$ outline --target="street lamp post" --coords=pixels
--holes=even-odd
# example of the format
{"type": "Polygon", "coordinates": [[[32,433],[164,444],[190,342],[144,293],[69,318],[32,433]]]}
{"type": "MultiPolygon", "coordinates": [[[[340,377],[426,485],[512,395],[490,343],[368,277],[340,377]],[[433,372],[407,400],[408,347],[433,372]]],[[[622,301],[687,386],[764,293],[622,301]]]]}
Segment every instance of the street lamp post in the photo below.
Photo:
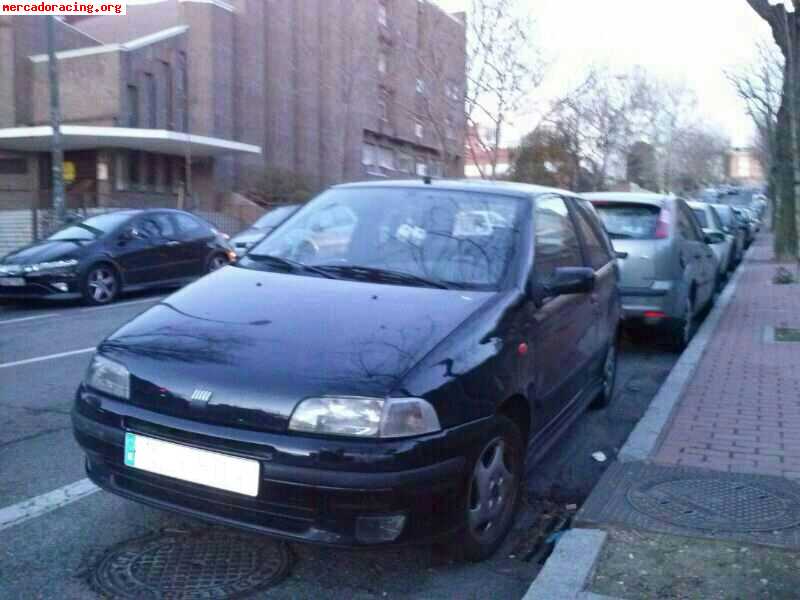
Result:
{"type": "Polygon", "coordinates": [[[63,154],[60,129],[61,119],[58,64],[56,55],[55,32],[55,16],[47,16],[48,69],[50,94],[50,112],[52,132],[51,146],[52,168],[52,204],[55,211],[58,225],[62,225],[65,220],[65,206],[63,172],[63,154]]]}

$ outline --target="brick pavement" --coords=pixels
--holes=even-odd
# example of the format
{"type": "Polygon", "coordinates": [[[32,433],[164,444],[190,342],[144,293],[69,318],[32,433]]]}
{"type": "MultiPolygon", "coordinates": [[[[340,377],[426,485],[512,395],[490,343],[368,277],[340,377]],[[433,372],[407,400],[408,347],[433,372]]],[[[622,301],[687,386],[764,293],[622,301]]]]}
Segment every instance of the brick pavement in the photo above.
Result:
{"type": "Polygon", "coordinates": [[[778,343],[767,339],[768,328],[790,327],[800,329],[800,285],[773,285],[772,279],[778,265],[771,262],[772,235],[761,233],[743,266],[737,288],[699,364],[692,380],[687,386],[656,452],[655,462],[701,467],[725,471],[777,475],[800,481],[800,343],[778,343]]]}

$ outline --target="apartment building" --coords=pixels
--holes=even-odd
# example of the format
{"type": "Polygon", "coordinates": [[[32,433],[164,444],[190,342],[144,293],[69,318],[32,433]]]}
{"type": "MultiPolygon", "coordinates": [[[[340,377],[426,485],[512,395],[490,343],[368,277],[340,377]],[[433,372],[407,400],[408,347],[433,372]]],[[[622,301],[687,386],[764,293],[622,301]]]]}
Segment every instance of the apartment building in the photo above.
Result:
{"type": "MultiPolygon", "coordinates": [[[[199,203],[211,204],[228,192],[253,188],[268,170],[280,169],[304,175],[321,187],[337,182],[375,177],[463,174],[464,137],[465,43],[464,14],[450,15],[426,0],[157,0],[129,6],[127,16],[73,18],[56,25],[68,197],[101,204],[174,203],[188,182],[199,203]]],[[[48,62],[44,17],[6,17],[0,21],[0,208],[49,204],[50,147],[48,62]]]]}

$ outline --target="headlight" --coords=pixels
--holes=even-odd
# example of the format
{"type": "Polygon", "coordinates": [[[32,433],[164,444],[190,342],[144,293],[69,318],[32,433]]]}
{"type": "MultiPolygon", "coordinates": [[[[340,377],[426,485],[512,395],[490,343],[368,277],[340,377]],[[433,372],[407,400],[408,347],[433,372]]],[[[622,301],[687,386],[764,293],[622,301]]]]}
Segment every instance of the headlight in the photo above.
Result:
{"type": "Polygon", "coordinates": [[[415,436],[440,431],[440,426],[437,414],[431,405],[424,400],[416,398],[394,398],[386,399],[355,397],[322,397],[307,399],[301,402],[295,410],[290,420],[289,429],[293,431],[332,435],[371,438],[394,438],[415,436]]]}
{"type": "Polygon", "coordinates": [[[66,270],[69,270],[77,266],[78,261],[74,259],[70,259],[68,260],[63,260],[48,262],[44,262],[24,267],[24,271],[28,273],[34,272],[66,270]]]}
{"type": "Polygon", "coordinates": [[[130,375],[128,369],[122,365],[99,355],[95,355],[90,365],[86,376],[85,383],[89,386],[97,390],[122,399],[129,399],[130,395],[130,375]]]}

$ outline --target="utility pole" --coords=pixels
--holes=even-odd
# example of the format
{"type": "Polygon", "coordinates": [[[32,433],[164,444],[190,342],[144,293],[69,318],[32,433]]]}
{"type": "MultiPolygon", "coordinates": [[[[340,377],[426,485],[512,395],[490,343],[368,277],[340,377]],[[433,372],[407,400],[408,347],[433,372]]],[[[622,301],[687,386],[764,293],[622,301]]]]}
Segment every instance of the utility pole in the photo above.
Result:
{"type": "Polygon", "coordinates": [[[56,214],[56,221],[59,226],[63,225],[65,221],[65,206],[63,172],[63,154],[60,129],[61,119],[58,64],[56,55],[55,32],[55,16],[49,15],[47,21],[48,65],[50,96],[50,109],[52,133],[51,146],[52,180],[52,204],[56,214]]]}

